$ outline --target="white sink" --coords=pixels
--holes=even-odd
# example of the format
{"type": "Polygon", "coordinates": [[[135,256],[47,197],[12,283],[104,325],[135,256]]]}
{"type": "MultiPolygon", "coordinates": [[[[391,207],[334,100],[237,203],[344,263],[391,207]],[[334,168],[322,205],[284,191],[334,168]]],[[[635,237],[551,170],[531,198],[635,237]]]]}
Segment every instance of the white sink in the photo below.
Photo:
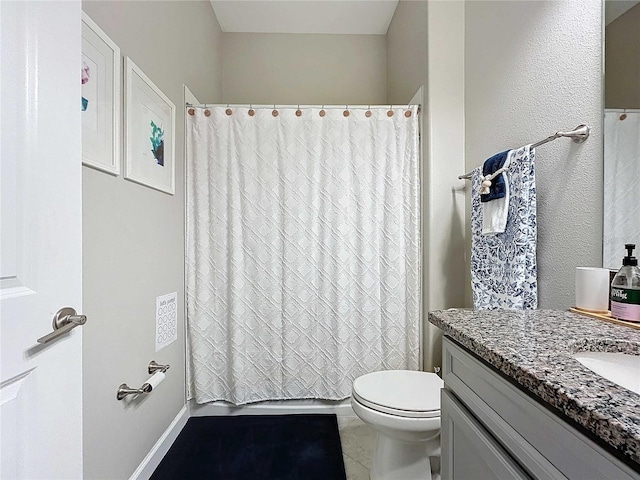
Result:
{"type": "Polygon", "coordinates": [[[634,355],[621,353],[601,352],[592,352],[586,351],[574,353],[573,357],[585,366],[597,374],[627,389],[640,394],[640,355],[634,355]]]}

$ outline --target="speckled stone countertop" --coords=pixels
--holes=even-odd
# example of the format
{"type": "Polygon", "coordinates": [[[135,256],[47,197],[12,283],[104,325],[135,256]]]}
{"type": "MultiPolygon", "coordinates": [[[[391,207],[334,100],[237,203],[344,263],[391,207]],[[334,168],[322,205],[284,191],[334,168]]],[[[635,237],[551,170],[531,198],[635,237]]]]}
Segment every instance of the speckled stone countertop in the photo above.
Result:
{"type": "Polygon", "coordinates": [[[640,354],[640,330],[568,312],[555,310],[517,311],[502,310],[478,311],[462,309],[429,312],[429,321],[440,328],[444,333],[517,382],[523,388],[600,438],[633,462],[640,464],[640,395],[600,377],[572,357],[577,351],[604,351],[640,354]]]}

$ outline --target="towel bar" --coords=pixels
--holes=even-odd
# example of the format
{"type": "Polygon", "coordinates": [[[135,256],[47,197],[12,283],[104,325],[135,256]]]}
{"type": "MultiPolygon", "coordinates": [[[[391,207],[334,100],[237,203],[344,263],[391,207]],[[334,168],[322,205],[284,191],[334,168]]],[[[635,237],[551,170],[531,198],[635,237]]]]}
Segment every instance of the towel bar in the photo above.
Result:
{"type": "MultiPolygon", "coordinates": [[[[577,126],[574,130],[566,132],[559,131],[543,140],[542,140],[531,145],[531,148],[535,148],[549,142],[561,137],[565,137],[572,138],[574,143],[582,143],[588,139],[590,134],[590,128],[586,125],[582,124],[577,126]]],[[[470,180],[472,176],[472,171],[465,174],[458,176],[458,179],[463,179],[470,180]]]]}

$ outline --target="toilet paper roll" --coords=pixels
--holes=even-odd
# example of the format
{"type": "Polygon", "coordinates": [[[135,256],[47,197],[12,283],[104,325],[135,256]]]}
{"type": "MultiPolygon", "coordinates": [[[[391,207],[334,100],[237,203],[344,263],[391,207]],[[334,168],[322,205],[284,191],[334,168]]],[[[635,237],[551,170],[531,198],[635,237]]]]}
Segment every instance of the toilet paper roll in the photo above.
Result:
{"type": "Polygon", "coordinates": [[[150,391],[156,388],[165,378],[165,373],[161,372],[162,371],[157,371],[150,377],[146,383],[151,387],[150,391]]]}
{"type": "Polygon", "coordinates": [[[575,281],[575,299],[576,307],[583,310],[593,312],[604,313],[608,312],[609,298],[609,283],[610,278],[608,269],[591,267],[577,267],[575,281]]]}

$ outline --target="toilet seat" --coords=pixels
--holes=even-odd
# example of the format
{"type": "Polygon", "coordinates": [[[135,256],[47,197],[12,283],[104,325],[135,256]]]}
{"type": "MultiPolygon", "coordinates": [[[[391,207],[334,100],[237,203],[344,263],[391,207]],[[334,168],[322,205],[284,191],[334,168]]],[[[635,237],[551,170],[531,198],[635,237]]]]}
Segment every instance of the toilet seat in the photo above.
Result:
{"type": "Polygon", "coordinates": [[[397,416],[411,418],[432,418],[440,416],[440,391],[444,384],[442,380],[436,374],[418,371],[398,370],[389,370],[367,374],[356,379],[353,384],[352,393],[354,400],[367,407],[377,411],[397,416]]]}

